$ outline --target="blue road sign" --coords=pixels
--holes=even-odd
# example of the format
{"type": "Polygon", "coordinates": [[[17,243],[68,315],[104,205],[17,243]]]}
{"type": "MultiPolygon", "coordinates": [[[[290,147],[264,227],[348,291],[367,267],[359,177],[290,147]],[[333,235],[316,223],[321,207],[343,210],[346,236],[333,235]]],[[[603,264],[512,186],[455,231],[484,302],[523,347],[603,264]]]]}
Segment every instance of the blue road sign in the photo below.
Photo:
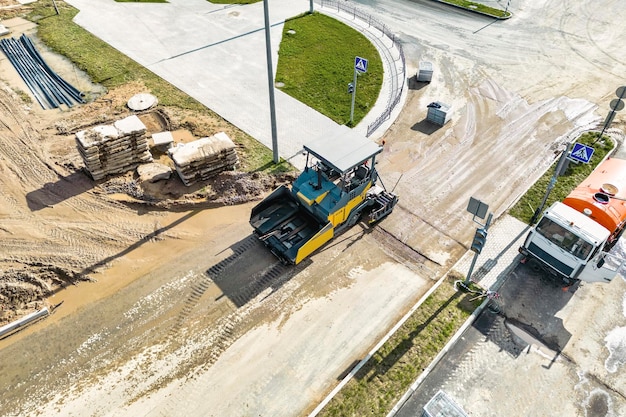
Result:
{"type": "Polygon", "coordinates": [[[589,162],[594,152],[594,148],[579,143],[575,143],[572,150],[570,154],[570,158],[580,162],[587,163],[589,162]]]}
{"type": "Polygon", "coordinates": [[[356,58],[355,56],[355,70],[360,72],[363,73],[367,72],[368,62],[368,60],[357,56],[356,58]]]}

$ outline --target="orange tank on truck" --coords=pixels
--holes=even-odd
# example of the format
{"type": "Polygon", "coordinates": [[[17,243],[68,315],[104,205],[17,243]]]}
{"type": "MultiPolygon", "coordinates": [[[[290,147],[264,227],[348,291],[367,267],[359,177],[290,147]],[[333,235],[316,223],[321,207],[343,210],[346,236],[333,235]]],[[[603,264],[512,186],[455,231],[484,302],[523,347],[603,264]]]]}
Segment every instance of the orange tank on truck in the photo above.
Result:
{"type": "Polygon", "coordinates": [[[543,212],[542,217],[537,224],[529,233],[519,251],[524,257],[522,262],[528,262],[563,280],[568,285],[578,280],[589,282],[610,282],[616,275],[624,260],[610,252],[623,233],[626,223],[626,160],[610,158],[603,162],[561,202],[556,202],[543,212]]]}
{"type": "Polygon", "coordinates": [[[616,240],[623,230],[626,223],[626,160],[610,158],[603,162],[577,187],[564,199],[563,203],[586,215],[596,222],[605,227],[611,234],[611,241],[616,240]]]}

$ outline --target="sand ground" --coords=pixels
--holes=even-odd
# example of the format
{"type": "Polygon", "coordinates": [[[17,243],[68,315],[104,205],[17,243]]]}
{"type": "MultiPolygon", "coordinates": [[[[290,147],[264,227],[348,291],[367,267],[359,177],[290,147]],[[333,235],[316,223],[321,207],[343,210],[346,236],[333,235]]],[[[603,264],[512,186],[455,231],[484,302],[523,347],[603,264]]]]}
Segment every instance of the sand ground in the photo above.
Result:
{"type": "MultiPolygon", "coordinates": [[[[402,114],[384,135],[386,147],[378,166],[385,184],[401,197],[395,212],[374,231],[358,226],[344,234],[297,268],[284,268],[254,240],[247,222],[253,202],[217,208],[198,193],[183,198],[188,205],[178,206],[179,188],[172,183],[154,192],[161,197],[178,197],[158,209],[121,197],[132,182],[132,175],[95,185],[84,173],[72,134],[78,129],[125,116],[124,102],[144,87],[135,84],[109,93],[86,106],[60,111],[43,111],[20,101],[16,91],[27,91],[2,60],[0,167],[0,269],[22,307],[3,311],[5,320],[46,304],[58,307],[52,316],[0,342],[1,411],[7,415],[300,415],[311,409],[335,384],[465,251],[474,228],[465,208],[470,195],[488,202],[497,217],[550,165],[557,150],[580,131],[597,127],[618,84],[625,65],[619,54],[625,29],[613,25],[623,13],[615,1],[602,1],[604,7],[555,0],[515,3],[515,18],[501,26],[424,1],[419,28],[408,16],[415,12],[408,3],[373,2],[371,13],[387,22],[405,38],[409,75],[423,58],[434,62],[437,76],[428,86],[410,80],[402,114]],[[452,122],[440,128],[425,122],[426,105],[433,100],[448,102],[455,108],[452,122]],[[593,31],[597,26],[615,28],[611,31],[593,31]]],[[[270,183],[258,185],[244,193],[252,201],[272,188],[270,183]]],[[[182,125],[183,116],[164,110],[173,126],[182,125]]],[[[206,124],[222,130],[230,128],[215,121],[206,124]]],[[[624,125],[619,116],[613,127],[624,125]]]]}

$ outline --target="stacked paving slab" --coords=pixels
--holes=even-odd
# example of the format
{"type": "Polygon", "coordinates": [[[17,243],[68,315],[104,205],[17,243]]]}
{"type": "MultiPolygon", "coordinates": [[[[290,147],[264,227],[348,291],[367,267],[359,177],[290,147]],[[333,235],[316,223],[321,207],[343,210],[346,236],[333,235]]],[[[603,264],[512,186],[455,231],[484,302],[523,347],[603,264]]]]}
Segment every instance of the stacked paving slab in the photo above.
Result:
{"type": "Polygon", "coordinates": [[[145,126],[138,117],[133,115],[118,121],[111,125],[101,125],[76,133],[76,140],[78,149],[83,159],[86,169],[94,180],[99,180],[111,175],[127,172],[135,169],[138,165],[152,161],[152,156],[148,148],[148,143],[145,126]]]}
{"type": "Polygon", "coordinates": [[[210,137],[205,137],[189,143],[181,144],[168,150],[170,156],[174,163],[177,172],[183,183],[187,186],[206,180],[226,170],[234,170],[239,161],[236,152],[236,146],[232,141],[223,131],[210,137]]]}

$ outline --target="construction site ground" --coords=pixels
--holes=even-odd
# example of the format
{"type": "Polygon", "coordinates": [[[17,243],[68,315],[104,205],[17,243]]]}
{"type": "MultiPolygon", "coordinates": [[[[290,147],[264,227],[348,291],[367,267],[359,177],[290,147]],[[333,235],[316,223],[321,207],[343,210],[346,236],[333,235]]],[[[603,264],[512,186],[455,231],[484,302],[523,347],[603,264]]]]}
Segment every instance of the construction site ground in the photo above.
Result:
{"type": "MultiPolygon", "coordinates": [[[[106,93],[88,104],[69,109],[43,111],[34,104],[25,105],[16,92],[27,90],[5,59],[0,61],[0,265],[2,292],[2,324],[45,305],[55,309],[50,317],[0,341],[0,415],[297,416],[311,411],[338,382],[465,252],[475,226],[465,208],[470,195],[488,202],[497,219],[553,161],[556,151],[581,131],[599,126],[624,72],[619,35],[625,30],[611,25],[623,13],[614,0],[602,5],[571,4],[568,15],[560,15],[566,1],[526,2],[515,9],[515,19],[498,26],[469,14],[451,13],[435,2],[420,2],[423,25],[416,29],[409,5],[383,1],[365,9],[394,28],[406,41],[408,87],[401,114],[383,137],[386,144],[378,166],[385,183],[401,197],[392,215],[373,230],[359,225],[341,235],[297,267],[284,267],[252,235],[248,220],[252,205],[281,181],[258,174],[227,173],[196,189],[188,189],[175,180],[141,187],[131,173],[95,185],[85,173],[72,136],[77,130],[127,116],[124,103],[144,86],[132,84],[106,93]],[[452,123],[438,128],[425,121],[426,105],[435,98],[450,102],[456,110],[452,123]],[[436,75],[431,85],[416,84],[412,77],[421,58],[435,63],[436,75]],[[599,24],[614,27],[613,37],[599,40],[593,30],[599,24]]],[[[173,109],[163,108],[141,116],[150,130],[190,130],[181,139],[237,129],[220,120],[208,120],[173,109]]],[[[62,59],[46,54],[54,68],[86,90],[99,91],[62,59]]],[[[612,127],[624,127],[618,115],[612,127]]]]}

